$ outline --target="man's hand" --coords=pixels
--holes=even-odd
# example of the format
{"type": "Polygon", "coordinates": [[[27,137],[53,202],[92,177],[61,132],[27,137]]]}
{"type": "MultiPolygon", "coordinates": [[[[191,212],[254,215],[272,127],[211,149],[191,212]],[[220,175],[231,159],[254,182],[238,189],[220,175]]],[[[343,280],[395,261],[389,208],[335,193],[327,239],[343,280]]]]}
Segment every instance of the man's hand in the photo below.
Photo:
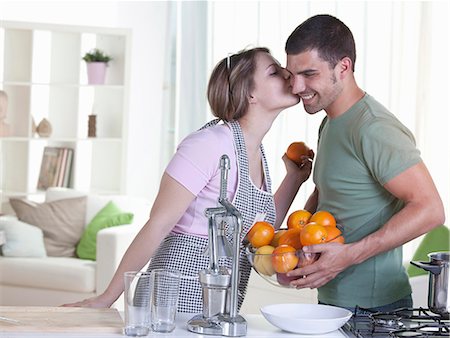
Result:
{"type": "Polygon", "coordinates": [[[290,277],[297,276],[300,278],[291,282],[290,285],[299,289],[302,288],[317,288],[324,285],[334,278],[341,272],[353,264],[351,257],[351,244],[328,243],[326,244],[320,244],[303,247],[303,252],[316,253],[320,253],[319,259],[313,263],[302,268],[298,268],[286,273],[290,277]]]}

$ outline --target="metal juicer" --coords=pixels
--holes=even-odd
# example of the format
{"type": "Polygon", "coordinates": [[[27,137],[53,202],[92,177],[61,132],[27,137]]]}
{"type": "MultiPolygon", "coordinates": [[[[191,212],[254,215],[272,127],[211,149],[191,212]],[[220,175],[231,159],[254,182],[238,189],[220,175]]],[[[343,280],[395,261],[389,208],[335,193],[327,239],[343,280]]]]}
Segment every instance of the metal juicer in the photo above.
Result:
{"type": "Polygon", "coordinates": [[[238,314],[238,294],[239,272],[240,238],[243,222],[241,214],[228,200],[226,194],[227,190],[228,172],[230,168],[230,161],[227,155],[222,155],[220,160],[221,180],[219,206],[205,209],[205,213],[209,221],[208,230],[209,268],[199,272],[199,280],[202,286],[203,304],[203,313],[194,317],[188,321],[188,330],[196,333],[208,335],[218,335],[235,337],[240,336],[245,336],[247,332],[247,324],[244,318],[238,314]],[[219,266],[219,257],[231,257],[232,263],[231,270],[223,266],[219,266]],[[232,232],[232,244],[231,248],[226,236],[225,223],[227,223],[232,232]]]}

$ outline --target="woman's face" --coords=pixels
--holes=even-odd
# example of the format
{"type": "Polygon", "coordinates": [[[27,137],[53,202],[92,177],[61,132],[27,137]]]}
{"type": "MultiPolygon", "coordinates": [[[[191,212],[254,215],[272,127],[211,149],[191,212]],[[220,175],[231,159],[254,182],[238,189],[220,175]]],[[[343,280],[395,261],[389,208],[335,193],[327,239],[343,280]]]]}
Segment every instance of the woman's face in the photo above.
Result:
{"type": "Polygon", "coordinates": [[[257,102],[261,107],[269,111],[279,111],[299,103],[300,99],[297,95],[292,94],[292,89],[289,80],[284,78],[281,66],[269,53],[257,53],[256,60],[256,68],[254,76],[254,81],[255,87],[251,94],[253,102],[257,102]]]}

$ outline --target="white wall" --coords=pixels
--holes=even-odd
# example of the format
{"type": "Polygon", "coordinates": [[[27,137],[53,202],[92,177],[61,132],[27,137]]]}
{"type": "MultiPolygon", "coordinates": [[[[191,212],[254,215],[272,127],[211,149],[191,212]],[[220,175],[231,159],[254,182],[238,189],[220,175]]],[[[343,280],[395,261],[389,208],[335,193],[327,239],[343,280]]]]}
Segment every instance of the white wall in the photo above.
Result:
{"type": "MultiPolygon", "coordinates": [[[[161,143],[165,134],[163,98],[164,90],[164,69],[166,60],[167,20],[171,3],[163,1],[106,1],[98,2],[50,1],[0,1],[0,19],[15,21],[24,21],[93,26],[105,26],[131,28],[132,32],[130,109],[129,126],[127,193],[152,199],[156,194],[162,169],[167,160],[161,143]]],[[[430,67],[424,71],[433,74],[442,74],[438,82],[423,87],[431,89],[417,92],[418,88],[411,90],[411,99],[407,108],[417,106],[417,110],[426,113],[420,116],[419,129],[414,129],[419,147],[442,195],[448,216],[450,203],[449,164],[450,137],[447,132],[424,132],[424,130],[448,130],[449,126],[447,94],[448,88],[448,40],[448,6],[441,5],[436,8],[443,13],[433,13],[432,25],[444,26],[440,36],[424,31],[425,36],[410,31],[411,39],[429,39],[430,48],[439,48],[447,54],[436,53],[436,58],[427,63],[430,67]],[[432,109],[420,109],[427,102],[431,102],[432,109]]],[[[262,25],[264,40],[255,41],[256,44],[268,44],[283,64],[284,60],[283,46],[285,37],[285,31],[289,31],[309,13],[320,11],[326,12],[339,8],[337,15],[349,20],[350,10],[364,6],[362,1],[351,4],[342,2],[337,8],[333,2],[304,2],[299,4],[293,2],[288,5],[301,8],[294,11],[279,12],[276,2],[265,2],[260,7],[254,2],[216,2],[214,6],[221,8],[220,15],[213,17],[219,30],[212,32],[221,56],[253,42],[249,37],[250,32],[239,29],[239,22],[273,21],[275,15],[282,18],[280,26],[262,25]],[[231,46],[221,34],[233,37],[231,46]],[[237,14],[231,17],[228,12],[237,14]]],[[[408,67],[403,65],[413,54],[400,60],[390,68],[384,65],[384,60],[376,50],[369,53],[359,53],[359,63],[367,62],[375,78],[382,68],[383,73],[403,71],[398,87],[403,88],[408,85],[408,67]]],[[[308,139],[315,134],[320,119],[313,121],[310,116],[309,130],[304,130],[297,124],[292,124],[291,134],[296,136],[300,131],[308,139]]],[[[360,45],[369,44],[370,40],[360,34],[365,31],[363,21],[352,22],[356,38],[360,40],[360,45]]],[[[375,21],[383,15],[376,11],[380,5],[372,1],[367,11],[375,21]]],[[[365,86],[368,79],[364,78],[360,81],[369,92],[375,91],[374,96],[383,99],[383,93],[365,86]]],[[[270,150],[270,144],[279,137],[273,134],[266,143],[266,150],[270,150]]],[[[272,172],[275,184],[280,173],[276,167],[272,172]]],[[[401,116],[402,121],[409,125],[409,117],[401,116]]],[[[393,104],[393,112],[403,111],[393,104]]],[[[284,115],[298,114],[298,109],[284,115]]],[[[268,154],[278,161],[280,156],[268,154]]],[[[211,55],[216,63],[217,55],[211,55]]],[[[253,29],[257,29],[257,25],[252,24],[253,29]]],[[[378,48],[376,43],[370,48],[378,48]]],[[[277,123],[283,123],[281,117],[277,123]]],[[[408,113],[412,110],[402,109],[408,113]]],[[[421,78],[428,79],[424,74],[421,78]]],[[[409,115],[412,119],[419,118],[409,115]]]]}
{"type": "Polygon", "coordinates": [[[92,26],[130,28],[132,32],[131,55],[131,67],[128,133],[128,169],[126,193],[153,199],[159,186],[161,149],[160,145],[161,131],[163,83],[163,76],[165,56],[166,28],[166,22],[168,3],[163,1],[153,2],[148,1],[142,2],[106,1],[100,2],[46,1],[4,1],[0,0],[0,20],[36,22],[84,26],[92,26]]]}

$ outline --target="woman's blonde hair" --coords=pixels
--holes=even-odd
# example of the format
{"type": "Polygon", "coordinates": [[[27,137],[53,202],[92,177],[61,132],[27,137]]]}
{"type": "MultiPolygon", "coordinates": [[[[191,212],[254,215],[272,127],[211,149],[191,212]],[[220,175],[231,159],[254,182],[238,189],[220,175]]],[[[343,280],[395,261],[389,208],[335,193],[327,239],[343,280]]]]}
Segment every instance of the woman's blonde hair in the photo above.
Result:
{"type": "Polygon", "coordinates": [[[258,53],[270,53],[269,49],[264,47],[258,47],[241,51],[221,60],[214,69],[210,77],[207,90],[208,101],[212,110],[213,115],[222,120],[227,121],[236,120],[245,115],[248,108],[250,95],[255,86],[254,81],[254,76],[256,68],[256,57],[258,53]]]}

